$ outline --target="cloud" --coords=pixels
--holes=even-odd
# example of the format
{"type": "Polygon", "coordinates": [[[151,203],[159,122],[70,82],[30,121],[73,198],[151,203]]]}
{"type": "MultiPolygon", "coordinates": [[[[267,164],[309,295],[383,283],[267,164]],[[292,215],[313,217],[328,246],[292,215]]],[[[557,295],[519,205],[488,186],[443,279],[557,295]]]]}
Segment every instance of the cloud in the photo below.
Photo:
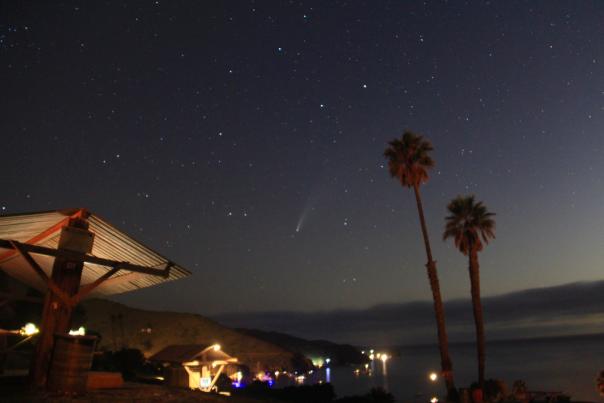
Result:
{"type": "MultiPolygon", "coordinates": [[[[307,338],[322,338],[335,341],[362,344],[387,344],[432,343],[436,341],[433,308],[430,300],[398,304],[384,304],[361,310],[340,310],[321,312],[304,312],[278,311],[243,313],[230,313],[214,316],[217,320],[228,326],[280,331],[307,338]]],[[[604,332],[604,281],[565,284],[553,287],[530,289],[501,295],[483,298],[483,305],[487,336],[492,339],[544,336],[604,332]]],[[[473,340],[473,317],[470,299],[449,300],[445,304],[447,327],[450,339],[454,341],[473,340]]]]}

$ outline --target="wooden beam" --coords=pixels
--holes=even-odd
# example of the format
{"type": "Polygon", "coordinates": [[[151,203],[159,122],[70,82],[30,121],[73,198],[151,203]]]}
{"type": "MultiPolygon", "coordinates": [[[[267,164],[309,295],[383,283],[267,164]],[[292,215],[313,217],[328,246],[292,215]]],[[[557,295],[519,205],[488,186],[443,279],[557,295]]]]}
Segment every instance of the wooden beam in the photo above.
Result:
{"type": "Polygon", "coordinates": [[[119,268],[115,267],[108,271],[93,282],[81,287],[78,293],[72,297],[73,305],[76,305],[91,292],[100,285],[121,269],[119,268]]]}
{"type": "MultiPolygon", "coordinates": [[[[110,286],[118,284],[129,281],[133,281],[143,276],[143,273],[130,272],[129,273],[118,275],[120,276],[114,276],[110,278],[103,282],[102,286],[110,286]]],[[[93,283],[87,283],[89,284],[82,285],[82,287],[86,287],[88,285],[93,283]]]]}
{"type": "Polygon", "coordinates": [[[160,269],[132,264],[128,262],[122,262],[101,258],[91,255],[83,254],[67,250],[61,250],[35,245],[26,244],[15,241],[11,241],[0,239],[0,248],[14,249],[14,245],[19,245],[23,251],[31,253],[40,254],[49,256],[60,257],[71,260],[75,260],[114,268],[118,267],[123,270],[158,276],[165,278],[169,277],[170,270],[174,263],[168,262],[164,269],[160,269]]]}
{"type": "Polygon", "coordinates": [[[25,244],[20,244],[17,242],[11,242],[14,248],[26,261],[38,276],[46,283],[48,287],[67,307],[71,307],[71,297],[67,295],[64,291],[60,289],[54,281],[50,278],[47,275],[44,271],[38,264],[24,248],[25,244]]]}

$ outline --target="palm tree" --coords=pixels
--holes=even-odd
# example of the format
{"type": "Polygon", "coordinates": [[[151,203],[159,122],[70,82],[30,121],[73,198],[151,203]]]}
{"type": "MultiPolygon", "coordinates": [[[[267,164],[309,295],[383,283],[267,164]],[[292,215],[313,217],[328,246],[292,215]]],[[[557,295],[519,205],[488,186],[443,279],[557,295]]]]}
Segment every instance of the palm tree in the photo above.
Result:
{"type": "Polygon", "coordinates": [[[447,208],[450,214],[446,219],[446,225],[443,239],[453,238],[455,245],[465,256],[469,256],[469,271],[471,287],[471,293],[476,332],[478,364],[478,379],[480,388],[484,389],[485,357],[485,345],[483,316],[480,295],[480,286],[478,254],[490,240],[495,238],[495,222],[493,218],[495,214],[488,211],[485,205],[481,202],[476,202],[474,196],[459,196],[450,202],[447,208]]]}
{"type": "Polygon", "coordinates": [[[428,170],[434,166],[434,161],[428,153],[434,149],[431,142],[416,134],[406,130],[400,139],[395,139],[389,142],[389,146],[383,154],[387,158],[390,175],[398,180],[403,187],[413,188],[415,196],[427,259],[426,267],[432,293],[437,326],[437,331],[441,361],[442,374],[445,381],[449,401],[457,401],[457,392],[454,384],[452,363],[449,354],[444,311],[435,261],[433,259],[420,194],[420,185],[429,181],[428,170]]]}

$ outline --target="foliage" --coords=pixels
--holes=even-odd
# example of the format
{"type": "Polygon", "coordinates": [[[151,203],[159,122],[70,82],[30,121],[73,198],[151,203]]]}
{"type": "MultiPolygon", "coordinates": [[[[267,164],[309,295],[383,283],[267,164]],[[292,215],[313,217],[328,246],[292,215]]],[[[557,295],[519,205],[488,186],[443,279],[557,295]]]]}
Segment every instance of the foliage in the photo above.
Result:
{"type": "MultiPolygon", "coordinates": [[[[508,390],[507,386],[504,381],[497,379],[486,379],[484,385],[483,393],[483,397],[486,402],[500,402],[505,400],[508,396],[508,390]]],[[[471,386],[471,390],[479,388],[478,383],[473,383],[471,386]]]]}
{"type": "Polygon", "coordinates": [[[312,362],[310,362],[308,358],[302,354],[298,352],[294,352],[291,361],[292,369],[293,367],[295,371],[305,372],[312,369],[312,362]]]}
{"type": "Polygon", "coordinates": [[[405,131],[400,139],[395,139],[389,142],[389,147],[385,150],[384,155],[387,158],[389,171],[391,176],[398,179],[403,186],[410,187],[416,187],[428,181],[428,170],[435,165],[434,160],[427,154],[434,149],[431,142],[416,134],[410,131],[405,131]]]}
{"type": "Polygon", "coordinates": [[[601,396],[604,396],[604,370],[602,370],[598,375],[598,376],[596,379],[596,384],[597,390],[601,396]]]}
{"type": "Polygon", "coordinates": [[[519,401],[523,401],[526,400],[527,395],[527,391],[528,391],[526,383],[522,380],[515,380],[512,386],[512,396],[515,400],[519,401]]]}
{"type": "Polygon", "coordinates": [[[451,201],[447,207],[450,215],[446,217],[446,225],[443,239],[453,238],[455,246],[465,255],[471,252],[471,248],[475,248],[477,252],[482,250],[485,244],[495,237],[495,222],[492,218],[495,214],[488,211],[485,205],[481,202],[476,202],[474,196],[459,196],[451,201]]]}
{"type": "Polygon", "coordinates": [[[132,380],[136,378],[136,374],[142,372],[147,372],[148,369],[145,365],[145,360],[141,351],[136,349],[124,349],[114,352],[108,351],[103,353],[99,356],[95,357],[92,368],[93,370],[108,371],[114,371],[121,372],[124,379],[127,380],[132,380]]]}

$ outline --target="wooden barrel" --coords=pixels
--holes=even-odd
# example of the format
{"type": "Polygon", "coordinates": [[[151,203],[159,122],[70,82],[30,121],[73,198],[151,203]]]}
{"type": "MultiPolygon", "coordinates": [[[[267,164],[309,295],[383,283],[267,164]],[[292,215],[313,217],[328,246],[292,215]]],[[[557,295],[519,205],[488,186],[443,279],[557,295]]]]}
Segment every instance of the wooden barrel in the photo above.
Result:
{"type": "Polygon", "coordinates": [[[53,393],[65,395],[80,395],[86,393],[86,388],[88,373],[91,367],[93,355],[97,339],[95,336],[73,336],[65,334],[54,334],[54,347],[48,377],[47,388],[53,393]]]}

